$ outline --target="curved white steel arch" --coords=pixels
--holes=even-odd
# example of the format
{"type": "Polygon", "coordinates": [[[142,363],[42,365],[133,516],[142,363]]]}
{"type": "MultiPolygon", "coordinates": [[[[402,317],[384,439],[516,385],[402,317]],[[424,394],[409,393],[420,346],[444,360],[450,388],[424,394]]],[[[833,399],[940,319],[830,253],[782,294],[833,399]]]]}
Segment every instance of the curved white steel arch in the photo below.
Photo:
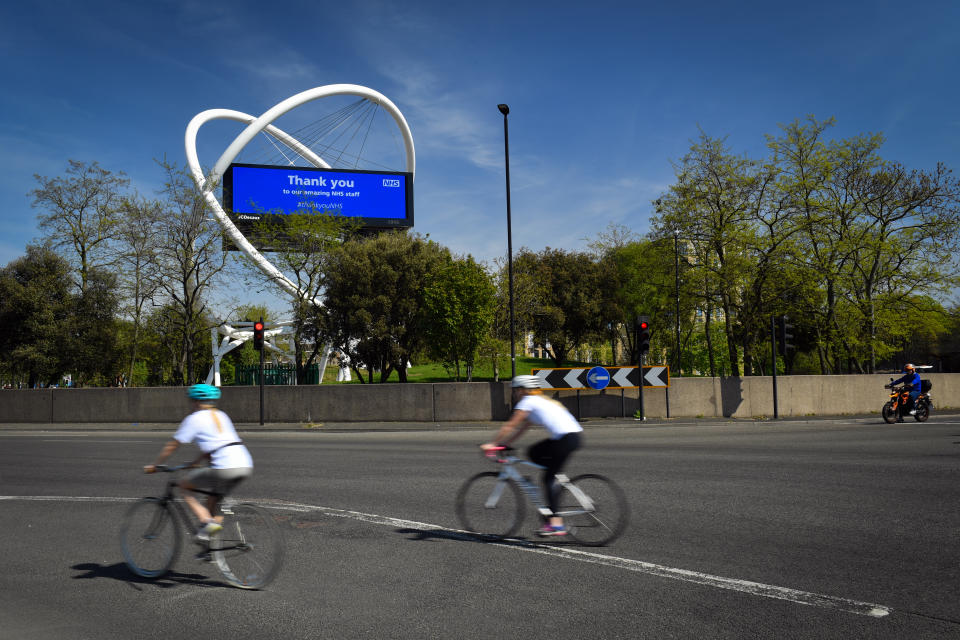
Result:
{"type": "Polygon", "coordinates": [[[307,147],[272,124],[279,117],[293,109],[315,100],[336,95],[354,95],[375,101],[391,115],[400,130],[404,143],[406,158],[406,171],[415,174],[415,151],[411,132],[401,112],[390,100],[378,92],[360,85],[346,84],[337,84],[318,87],[297,94],[279,103],[258,117],[229,109],[210,109],[196,115],[188,124],[185,135],[186,159],[193,177],[207,204],[231,241],[266,275],[290,293],[301,298],[305,295],[298,287],[258,251],[235,226],[223,209],[214,192],[224,173],[246,145],[261,132],[265,130],[287,144],[302,157],[318,167],[329,168],[329,164],[307,147]],[[209,175],[204,175],[196,149],[196,137],[201,126],[214,119],[229,119],[248,123],[247,127],[235,138],[218,160],[209,175]]]}

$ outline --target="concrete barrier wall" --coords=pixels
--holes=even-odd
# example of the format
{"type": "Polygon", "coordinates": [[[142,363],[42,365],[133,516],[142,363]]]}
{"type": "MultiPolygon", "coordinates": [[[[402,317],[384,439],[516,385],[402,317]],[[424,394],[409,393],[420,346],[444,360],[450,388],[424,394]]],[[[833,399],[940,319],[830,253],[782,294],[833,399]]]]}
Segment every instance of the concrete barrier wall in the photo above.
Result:
{"type": "MultiPolygon", "coordinates": [[[[510,392],[508,383],[441,383],[433,384],[397,384],[294,386],[265,387],[264,422],[298,423],[319,422],[406,421],[443,422],[503,420],[510,414],[510,392]]],[[[190,407],[182,387],[159,388],[100,388],[21,390],[0,390],[0,423],[125,423],[178,422],[190,407]]],[[[772,379],[768,377],[673,379],[671,389],[645,389],[644,394],[644,414],[648,417],[666,417],[669,401],[669,417],[724,417],[747,418],[773,415],[772,379]]],[[[888,396],[883,386],[891,376],[881,374],[857,376],[778,376],[778,412],[781,417],[878,413],[888,396]]],[[[637,389],[622,391],[561,391],[550,393],[581,418],[633,416],[639,406],[637,389]]],[[[221,405],[237,423],[259,423],[259,387],[224,387],[221,405]]],[[[929,374],[924,377],[933,381],[934,410],[960,407],[960,374],[929,374]]]]}

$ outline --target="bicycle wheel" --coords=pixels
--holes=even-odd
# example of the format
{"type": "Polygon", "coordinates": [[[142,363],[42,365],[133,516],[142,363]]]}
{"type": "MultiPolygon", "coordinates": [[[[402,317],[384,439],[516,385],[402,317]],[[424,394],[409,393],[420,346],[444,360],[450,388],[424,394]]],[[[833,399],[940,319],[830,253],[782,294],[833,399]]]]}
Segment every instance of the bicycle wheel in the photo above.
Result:
{"type": "Polygon", "coordinates": [[[624,492],[614,482],[603,476],[595,474],[586,474],[573,478],[570,482],[587,498],[582,501],[576,492],[564,485],[558,500],[558,515],[562,516],[572,538],[582,544],[589,546],[600,546],[610,543],[622,534],[627,525],[629,517],[629,509],[624,492]]]}
{"type": "Polygon", "coordinates": [[[501,478],[498,472],[481,472],[467,480],[459,490],[456,501],[456,512],[462,525],[466,530],[487,536],[508,537],[515,533],[523,521],[525,510],[525,505],[521,492],[514,482],[501,478]]]}
{"type": "Polygon", "coordinates": [[[233,586],[246,589],[260,589],[269,584],[276,576],[282,565],[284,550],[281,530],[272,517],[264,510],[251,504],[244,503],[222,508],[224,516],[223,529],[211,537],[210,544],[211,556],[226,581],[233,586]]]}
{"type": "Polygon", "coordinates": [[[147,578],[156,578],[168,573],[180,549],[181,535],[176,518],[170,508],[163,500],[156,498],[145,498],[136,502],[127,510],[122,523],[120,533],[121,547],[126,564],[134,574],[147,578]]]}
{"type": "Polygon", "coordinates": [[[886,423],[891,424],[896,422],[897,418],[896,411],[893,407],[893,403],[889,401],[883,405],[881,413],[883,418],[886,423]]]}

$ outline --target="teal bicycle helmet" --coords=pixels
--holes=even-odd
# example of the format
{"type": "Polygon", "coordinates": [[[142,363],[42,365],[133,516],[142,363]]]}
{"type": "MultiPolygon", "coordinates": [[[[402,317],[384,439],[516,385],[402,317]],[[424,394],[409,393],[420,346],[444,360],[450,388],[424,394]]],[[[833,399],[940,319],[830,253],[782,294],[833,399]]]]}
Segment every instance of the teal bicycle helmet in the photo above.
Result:
{"type": "Polygon", "coordinates": [[[221,392],[218,387],[203,383],[190,386],[187,393],[188,397],[191,399],[199,401],[215,401],[221,397],[221,392]]]}

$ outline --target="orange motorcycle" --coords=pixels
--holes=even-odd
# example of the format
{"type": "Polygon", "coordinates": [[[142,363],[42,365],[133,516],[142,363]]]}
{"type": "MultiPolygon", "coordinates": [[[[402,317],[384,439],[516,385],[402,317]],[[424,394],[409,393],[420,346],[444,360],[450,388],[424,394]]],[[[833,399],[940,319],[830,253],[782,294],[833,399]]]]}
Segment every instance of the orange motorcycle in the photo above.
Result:
{"type": "MultiPolygon", "coordinates": [[[[890,390],[890,399],[883,405],[881,413],[886,423],[894,423],[903,418],[904,408],[909,404],[910,389],[905,385],[897,386],[888,384],[883,387],[890,390]]],[[[932,387],[932,383],[924,378],[921,382],[921,392],[915,401],[914,408],[915,412],[913,416],[917,422],[923,422],[927,420],[932,406],[932,399],[929,392],[932,387]]]]}

